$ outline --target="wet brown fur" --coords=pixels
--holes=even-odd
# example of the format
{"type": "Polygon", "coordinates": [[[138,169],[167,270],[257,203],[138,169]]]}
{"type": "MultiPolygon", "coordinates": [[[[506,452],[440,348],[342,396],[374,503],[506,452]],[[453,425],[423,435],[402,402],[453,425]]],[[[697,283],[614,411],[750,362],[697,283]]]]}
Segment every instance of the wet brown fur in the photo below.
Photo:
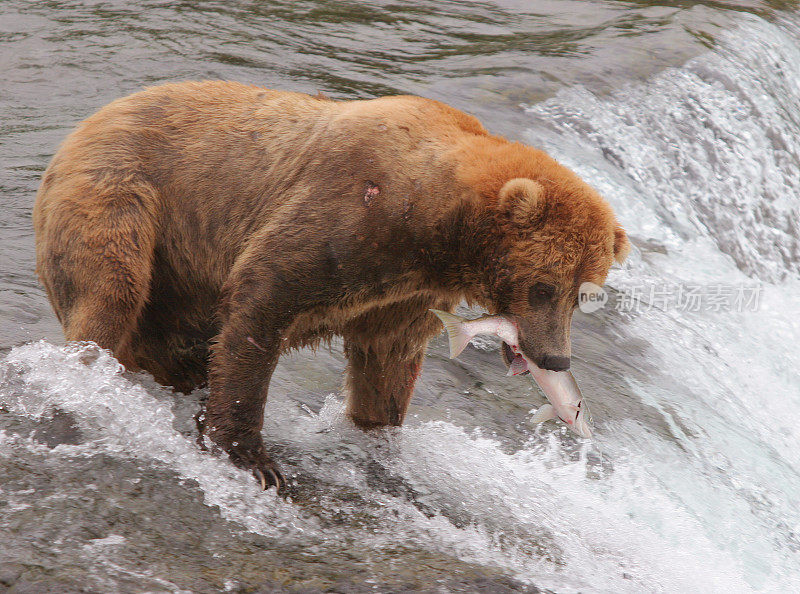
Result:
{"type": "Polygon", "coordinates": [[[612,261],[626,256],[628,243],[608,204],[578,177],[539,150],[489,134],[475,118],[436,101],[408,96],[342,102],[227,82],[191,82],[155,87],[113,102],[80,124],[63,144],[45,173],[34,210],[38,271],[68,340],[90,340],[112,350],[125,366],[149,370],[159,382],[186,391],[210,381],[206,432],[242,466],[271,469],[260,435],[269,379],[281,352],[342,334],[347,358],[348,413],[362,427],[402,424],[429,338],[442,329],[428,308],[452,309],[462,298],[520,320],[523,348],[535,361],[552,354],[569,356],[569,326],[578,285],[587,279],[602,285],[612,261]],[[531,299],[542,283],[555,289],[550,299],[531,299]]]}

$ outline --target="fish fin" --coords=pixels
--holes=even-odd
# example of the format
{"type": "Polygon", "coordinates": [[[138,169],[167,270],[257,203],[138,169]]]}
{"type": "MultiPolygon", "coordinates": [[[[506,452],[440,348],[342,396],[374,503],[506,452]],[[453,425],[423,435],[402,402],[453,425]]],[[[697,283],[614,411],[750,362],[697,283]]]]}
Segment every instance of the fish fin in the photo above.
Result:
{"type": "Polygon", "coordinates": [[[461,353],[472,338],[463,329],[462,318],[448,312],[436,309],[430,309],[442,322],[449,338],[450,358],[452,359],[456,357],[461,353]]]}
{"type": "Polygon", "coordinates": [[[553,406],[549,404],[545,404],[536,411],[533,416],[530,420],[531,423],[539,423],[547,421],[556,418],[555,410],[553,406]]]}

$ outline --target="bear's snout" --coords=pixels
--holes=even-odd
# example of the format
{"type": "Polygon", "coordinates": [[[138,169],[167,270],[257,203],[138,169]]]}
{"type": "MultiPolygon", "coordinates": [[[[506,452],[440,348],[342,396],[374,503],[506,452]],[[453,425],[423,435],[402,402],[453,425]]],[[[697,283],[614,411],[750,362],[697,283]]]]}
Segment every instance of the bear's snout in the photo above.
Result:
{"type": "Polygon", "coordinates": [[[554,371],[564,371],[570,369],[570,357],[557,355],[544,355],[534,360],[537,366],[543,369],[554,371]]]}
{"type": "Polygon", "coordinates": [[[570,338],[569,340],[571,316],[565,315],[559,315],[551,310],[537,311],[528,317],[516,317],[519,329],[519,348],[529,361],[541,369],[557,372],[569,370],[571,359],[570,338]]]}
{"type": "MultiPolygon", "coordinates": [[[[571,360],[569,356],[555,355],[543,355],[532,359],[537,366],[543,369],[554,371],[564,371],[570,368],[571,360]]],[[[507,343],[502,342],[501,352],[505,365],[509,366],[515,355],[511,347],[507,343]]]]}

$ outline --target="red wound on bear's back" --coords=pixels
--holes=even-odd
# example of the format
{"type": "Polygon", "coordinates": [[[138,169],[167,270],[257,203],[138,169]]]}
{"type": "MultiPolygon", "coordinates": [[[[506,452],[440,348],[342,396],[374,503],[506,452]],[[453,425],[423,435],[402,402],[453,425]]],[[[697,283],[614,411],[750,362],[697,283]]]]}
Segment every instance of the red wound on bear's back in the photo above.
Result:
{"type": "Polygon", "coordinates": [[[365,191],[364,198],[364,202],[365,206],[370,206],[371,202],[379,195],[380,191],[379,186],[371,181],[367,181],[365,191]]]}

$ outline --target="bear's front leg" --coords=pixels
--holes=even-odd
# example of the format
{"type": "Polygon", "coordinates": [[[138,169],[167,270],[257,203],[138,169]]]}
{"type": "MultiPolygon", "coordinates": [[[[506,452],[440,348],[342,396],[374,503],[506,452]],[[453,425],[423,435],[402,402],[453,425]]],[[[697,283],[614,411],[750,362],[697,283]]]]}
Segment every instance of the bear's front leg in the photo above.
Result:
{"type": "Polygon", "coordinates": [[[281,332],[275,329],[268,331],[255,325],[244,323],[240,316],[236,316],[223,329],[213,349],[210,378],[210,394],[205,406],[203,428],[212,441],[226,451],[235,465],[241,468],[251,470],[265,490],[273,485],[279,490],[286,481],[277,466],[267,453],[261,434],[269,382],[281,352],[281,332]]]}
{"type": "Polygon", "coordinates": [[[344,348],[348,361],[346,382],[348,395],[347,413],[356,424],[365,429],[389,425],[398,426],[402,424],[420,372],[429,338],[441,331],[441,323],[427,309],[431,307],[450,309],[454,303],[422,296],[371,310],[351,322],[345,330],[344,348]]]}
{"type": "Polygon", "coordinates": [[[215,443],[225,450],[237,466],[251,470],[265,489],[274,484],[279,489],[285,482],[278,468],[266,452],[261,433],[269,383],[285,344],[284,339],[297,318],[305,312],[326,308],[341,298],[340,284],[336,276],[337,267],[330,265],[324,246],[313,244],[302,233],[295,236],[277,233],[273,227],[267,227],[252,238],[248,247],[238,259],[224,285],[218,315],[222,328],[212,348],[209,375],[209,396],[205,408],[204,432],[215,443]]]}
{"type": "Polygon", "coordinates": [[[269,383],[283,349],[283,337],[300,312],[320,303],[324,296],[318,289],[317,279],[328,280],[303,261],[289,261],[289,269],[278,267],[273,254],[302,255],[301,250],[280,250],[257,237],[237,262],[223,288],[218,314],[221,329],[212,347],[209,371],[209,394],[204,413],[204,434],[227,452],[235,465],[252,471],[264,489],[272,485],[279,489],[286,483],[277,466],[267,453],[261,434],[269,383]]]}

